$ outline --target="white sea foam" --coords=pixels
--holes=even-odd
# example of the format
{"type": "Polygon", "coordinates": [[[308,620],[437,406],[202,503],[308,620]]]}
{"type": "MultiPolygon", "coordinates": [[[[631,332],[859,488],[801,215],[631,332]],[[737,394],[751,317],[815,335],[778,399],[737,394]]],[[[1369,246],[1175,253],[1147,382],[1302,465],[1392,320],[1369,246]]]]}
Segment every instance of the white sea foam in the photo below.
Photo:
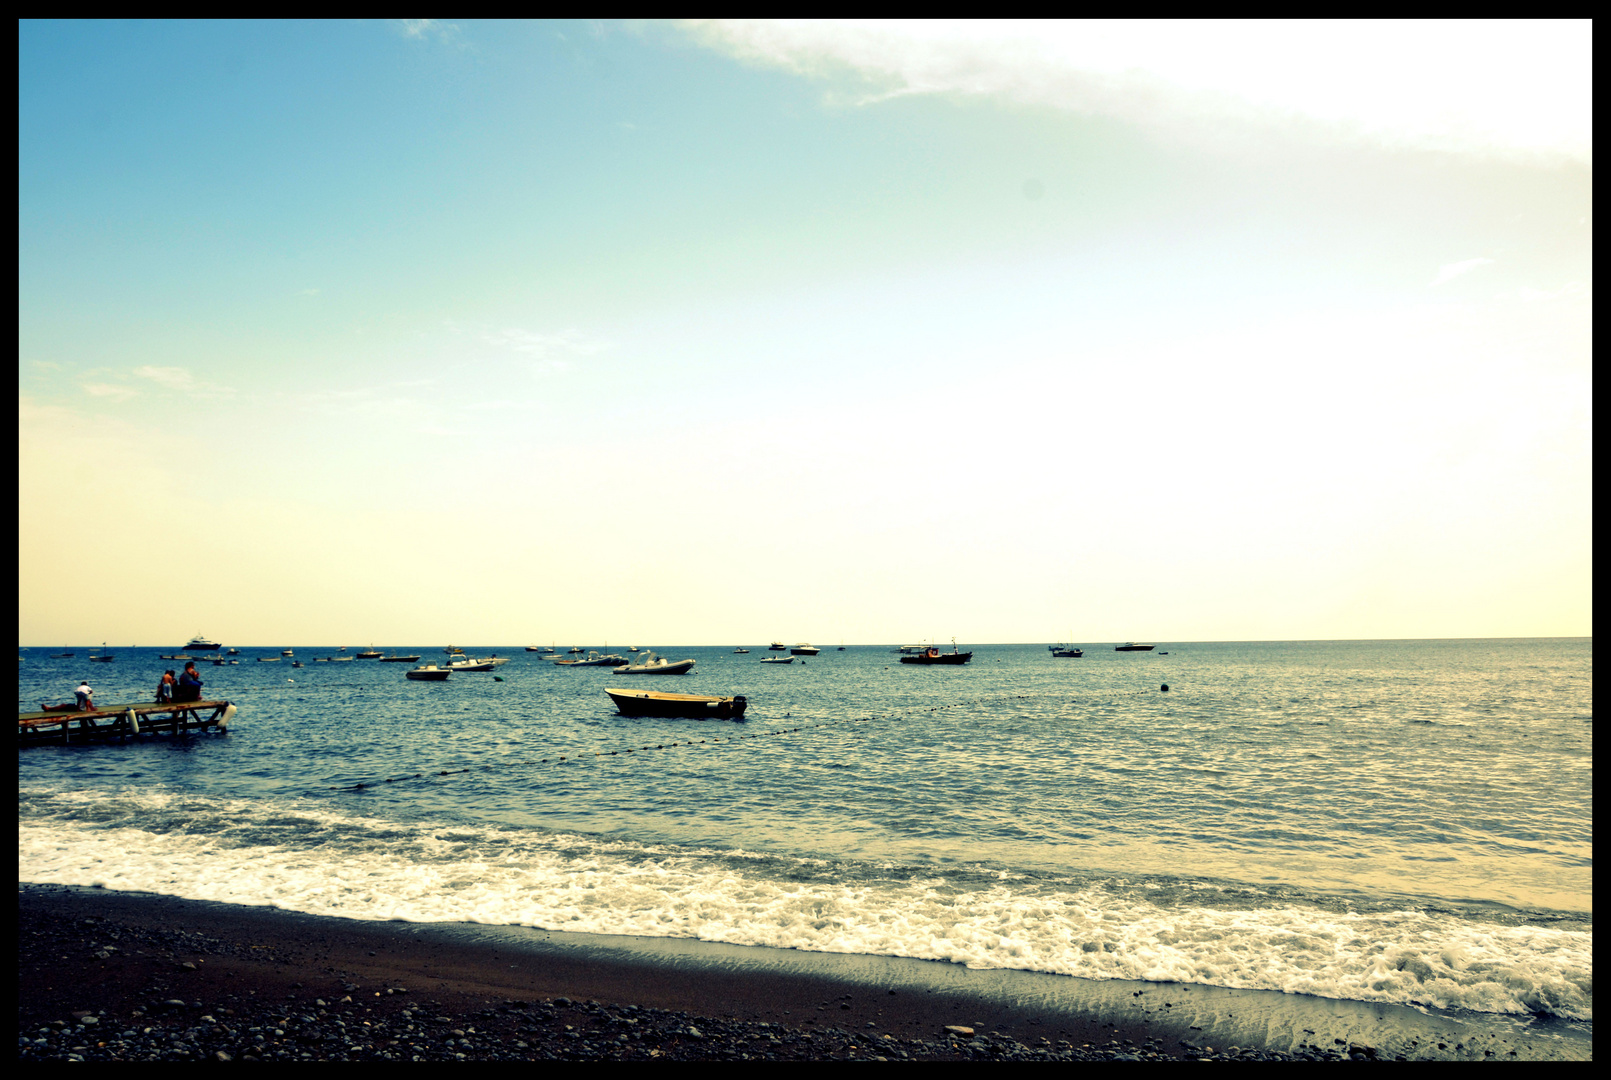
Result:
{"type": "Polygon", "coordinates": [[[1364,913],[1300,903],[1167,902],[1116,882],[1059,882],[1013,874],[954,873],[915,877],[863,866],[484,826],[413,826],[334,812],[327,808],[141,793],[27,796],[19,832],[19,881],[98,886],[355,918],[524,925],[557,930],[685,938],[816,951],[899,956],[1099,978],[1170,980],[1502,1013],[1550,1012],[1575,1019],[1592,1019],[1592,932],[1491,922],[1451,914],[1410,910],[1364,913]]]}

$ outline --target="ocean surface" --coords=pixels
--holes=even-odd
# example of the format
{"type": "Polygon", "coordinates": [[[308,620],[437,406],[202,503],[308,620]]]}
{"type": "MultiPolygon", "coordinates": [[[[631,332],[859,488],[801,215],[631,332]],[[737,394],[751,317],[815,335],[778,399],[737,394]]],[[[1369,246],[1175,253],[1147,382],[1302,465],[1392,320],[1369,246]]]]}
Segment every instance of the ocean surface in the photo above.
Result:
{"type": "MultiPolygon", "coordinates": [[[[468,654],[512,657],[492,674],[456,673],[444,684],[406,681],[404,664],[316,661],[352,648],[295,646],[297,669],[274,648],[243,648],[238,666],[199,665],[206,694],[239,704],[231,734],[103,746],[30,748],[19,753],[19,881],[99,886],[363,919],[469,922],[946,961],[971,967],[1259,989],[1468,1015],[1530,1017],[1572,1037],[1592,1035],[1592,639],[1159,643],[1159,653],[1122,653],[1093,642],[1082,659],[1054,659],[1044,644],[978,646],[966,667],[902,666],[890,646],[833,647],[789,665],[760,665],[766,645],[656,649],[698,663],[688,677],[613,676],[608,669],[565,669],[518,646],[465,646],[468,654]],[[618,717],[604,686],[749,696],[744,723],[618,717]]],[[[150,700],[168,651],[111,646],[112,664],[48,658],[67,647],[21,651],[19,708],[64,700],[86,675],[102,703],[150,700]]],[[[441,659],[441,645],[395,648],[441,659]]]]}

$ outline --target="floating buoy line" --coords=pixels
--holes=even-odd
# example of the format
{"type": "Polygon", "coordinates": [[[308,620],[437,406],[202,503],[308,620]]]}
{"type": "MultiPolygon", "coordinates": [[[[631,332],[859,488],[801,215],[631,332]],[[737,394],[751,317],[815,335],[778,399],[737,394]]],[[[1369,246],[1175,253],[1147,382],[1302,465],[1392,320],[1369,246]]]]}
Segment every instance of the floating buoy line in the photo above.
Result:
{"type": "MultiPolygon", "coordinates": [[[[604,758],[728,743],[738,743],[744,740],[840,727],[905,716],[941,712],[967,707],[1031,699],[1040,695],[1017,695],[1007,698],[980,699],[913,709],[902,709],[871,716],[822,721],[763,731],[748,731],[735,735],[631,747],[576,752],[533,759],[492,763],[453,769],[431,770],[347,784],[327,786],[330,791],[358,791],[406,781],[523,767],[571,765],[604,758]]],[[[1103,697],[1139,696],[1144,691],[1128,691],[1103,697]]]]}

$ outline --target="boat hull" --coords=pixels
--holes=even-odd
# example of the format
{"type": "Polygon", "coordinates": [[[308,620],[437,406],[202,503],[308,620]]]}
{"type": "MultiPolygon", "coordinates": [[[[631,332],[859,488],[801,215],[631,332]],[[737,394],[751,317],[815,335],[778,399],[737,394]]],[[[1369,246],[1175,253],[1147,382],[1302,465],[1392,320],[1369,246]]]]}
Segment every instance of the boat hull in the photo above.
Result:
{"type": "Polygon", "coordinates": [[[619,689],[605,689],[621,715],[708,719],[741,720],[747,707],[747,699],[742,695],[731,697],[677,694],[619,689]]]}
{"type": "Polygon", "coordinates": [[[1147,645],[1132,643],[1114,647],[1116,652],[1151,651],[1156,647],[1153,645],[1147,645]]]}
{"type": "Polygon", "coordinates": [[[925,665],[961,665],[969,662],[973,654],[969,653],[957,653],[932,655],[904,656],[900,657],[900,662],[904,664],[925,665]]]}
{"type": "Polygon", "coordinates": [[[451,673],[450,669],[428,667],[408,670],[405,674],[408,679],[418,681],[445,681],[451,673]]]}

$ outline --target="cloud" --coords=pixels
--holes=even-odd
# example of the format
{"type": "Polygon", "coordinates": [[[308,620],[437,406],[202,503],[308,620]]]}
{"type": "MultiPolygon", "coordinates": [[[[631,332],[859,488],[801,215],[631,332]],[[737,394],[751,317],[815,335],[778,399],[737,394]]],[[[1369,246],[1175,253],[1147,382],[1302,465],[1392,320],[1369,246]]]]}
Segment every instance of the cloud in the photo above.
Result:
{"type": "Polygon", "coordinates": [[[503,328],[481,333],[482,340],[498,349],[528,357],[536,361],[532,370],[537,373],[567,370],[575,359],[594,356],[611,349],[612,343],[591,336],[573,328],[551,333],[529,331],[521,328],[503,328]]]}
{"type": "Polygon", "coordinates": [[[1182,137],[1212,136],[1224,124],[1304,124],[1329,138],[1348,137],[1384,144],[1507,156],[1539,154],[1588,162],[1592,148],[1592,25],[1585,21],[1136,21],[808,22],[715,20],[681,24],[697,42],[747,62],[830,82],[835,97],[860,106],[911,93],[983,96],[1124,120],[1182,137]]]}
{"type": "Polygon", "coordinates": [[[133,369],[131,374],[136,377],[152,381],[167,390],[195,397],[214,398],[235,394],[232,388],[197,380],[188,368],[145,365],[133,369]]]}
{"type": "Polygon", "coordinates": [[[91,396],[105,398],[117,401],[127,400],[138,395],[138,391],[132,388],[120,385],[103,383],[88,383],[83,385],[83,390],[91,396]]]}
{"type": "Polygon", "coordinates": [[[416,40],[427,40],[434,39],[446,42],[457,42],[461,32],[459,25],[434,19],[400,19],[389,21],[402,36],[416,40]]]}
{"type": "Polygon", "coordinates": [[[1430,283],[1430,287],[1436,287],[1452,279],[1482,266],[1492,264],[1494,259],[1479,257],[1458,262],[1445,264],[1439,267],[1437,274],[1430,283]]]}

